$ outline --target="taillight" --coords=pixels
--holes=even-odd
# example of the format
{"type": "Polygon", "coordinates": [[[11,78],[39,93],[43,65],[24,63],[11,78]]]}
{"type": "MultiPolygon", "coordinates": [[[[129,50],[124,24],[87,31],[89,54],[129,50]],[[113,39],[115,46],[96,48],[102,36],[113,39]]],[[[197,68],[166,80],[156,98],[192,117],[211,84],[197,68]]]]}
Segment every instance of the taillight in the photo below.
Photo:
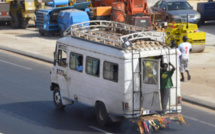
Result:
{"type": "Polygon", "coordinates": [[[123,110],[128,110],[129,108],[129,103],[127,102],[122,102],[123,108],[123,110]]]}
{"type": "Polygon", "coordinates": [[[178,104],[182,103],[181,102],[181,96],[178,96],[178,104]]]}
{"type": "Polygon", "coordinates": [[[0,12],[0,16],[8,16],[9,14],[9,12],[0,12]]]}

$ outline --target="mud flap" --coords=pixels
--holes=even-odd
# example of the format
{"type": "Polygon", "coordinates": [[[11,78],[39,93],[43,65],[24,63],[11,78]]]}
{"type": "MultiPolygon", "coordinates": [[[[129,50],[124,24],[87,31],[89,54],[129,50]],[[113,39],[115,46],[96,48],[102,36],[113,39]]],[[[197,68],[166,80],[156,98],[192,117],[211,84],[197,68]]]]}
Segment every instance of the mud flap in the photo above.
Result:
{"type": "Polygon", "coordinates": [[[157,131],[161,128],[168,128],[170,123],[175,122],[181,125],[184,124],[187,126],[189,126],[185,121],[183,118],[183,115],[179,114],[175,113],[177,114],[167,114],[163,116],[158,115],[156,114],[154,115],[142,116],[138,118],[133,119],[129,120],[132,121],[134,123],[136,122],[139,128],[140,132],[140,134],[145,134],[143,133],[152,134],[150,133],[154,130],[157,131]]]}

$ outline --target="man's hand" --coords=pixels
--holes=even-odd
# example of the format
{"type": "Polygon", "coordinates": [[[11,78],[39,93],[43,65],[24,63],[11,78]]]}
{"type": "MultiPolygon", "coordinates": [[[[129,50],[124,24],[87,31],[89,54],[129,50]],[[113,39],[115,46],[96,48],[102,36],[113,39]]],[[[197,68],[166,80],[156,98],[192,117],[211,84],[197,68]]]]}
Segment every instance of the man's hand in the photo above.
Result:
{"type": "Polygon", "coordinates": [[[175,71],[175,67],[173,66],[171,62],[169,62],[169,65],[172,66],[172,70],[170,71],[174,72],[175,71]]]}

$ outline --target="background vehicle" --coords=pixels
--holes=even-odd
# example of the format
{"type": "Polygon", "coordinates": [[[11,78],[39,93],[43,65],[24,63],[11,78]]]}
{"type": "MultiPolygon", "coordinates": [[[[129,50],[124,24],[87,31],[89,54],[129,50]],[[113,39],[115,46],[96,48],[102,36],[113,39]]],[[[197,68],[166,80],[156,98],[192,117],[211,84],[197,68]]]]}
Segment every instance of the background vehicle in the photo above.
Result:
{"type": "Polygon", "coordinates": [[[204,24],[206,20],[207,21],[215,20],[215,2],[212,1],[214,0],[208,0],[208,2],[198,3],[197,6],[197,11],[201,14],[201,18],[199,22],[199,25],[204,24]]]}
{"type": "Polygon", "coordinates": [[[124,23],[142,27],[149,28],[151,29],[152,27],[151,21],[151,17],[149,13],[149,9],[148,7],[147,0],[94,0],[93,2],[93,6],[95,7],[99,7],[99,10],[103,9],[101,8],[103,7],[105,11],[106,10],[104,7],[112,7],[111,11],[109,15],[111,16],[111,20],[119,22],[124,22],[124,23]]]}
{"type": "Polygon", "coordinates": [[[91,2],[76,3],[72,6],[56,7],[56,6],[60,5],[64,5],[68,4],[68,0],[63,0],[56,2],[52,2],[54,8],[46,9],[42,9],[37,11],[36,14],[37,17],[36,22],[36,26],[39,30],[39,32],[42,36],[43,35],[55,32],[60,32],[61,36],[63,36],[63,33],[70,25],[78,23],[85,21],[89,21],[89,18],[87,12],[87,7],[91,2]]]}
{"type": "Polygon", "coordinates": [[[6,25],[4,24],[10,25],[11,17],[9,14],[9,3],[7,3],[4,1],[0,1],[0,25],[6,25]]]}
{"type": "Polygon", "coordinates": [[[159,0],[153,7],[152,5],[152,10],[156,11],[161,13],[163,21],[172,22],[174,19],[174,22],[178,23],[185,22],[189,21],[188,22],[197,24],[199,21],[201,17],[200,13],[199,13],[196,11],[194,11],[192,6],[185,0],[159,0]],[[187,19],[188,17],[188,21],[187,19]]]}
{"type": "Polygon", "coordinates": [[[198,27],[197,24],[189,23],[184,23],[186,22],[181,23],[177,23],[173,22],[175,23],[169,23],[165,31],[167,37],[166,40],[166,44],[169,45],[170,45],[172,40],[174,39],[176,41],[177,45],[177,46],[181,43],[183,42],[183,36],[187,36],[188,38],[188,42],[191,43],[192,47],[192,53],[194,53],[203,52],[205,48],[206,37],[206,33],[201,31],[198,31],[198,27]]]}
{"type": "Polygon", "coordinates": [[[81,10],[75,9],[69,9],[61,11],[60,11],[58,15],[58,19],[57,19],[60,32],[60,35],[63,36],[65,35],[63,33],[70,25],[79,23],[83,22],[88,21],[90,20],[88,15],[87,12],[81,10]]]}
{"type": "Polygon", "coordinates": [[[11,3],[10,4],[10,15],[12,16],[11,25],[14,28],[19,28],[17,27],[24,28],[24,29],[28,27],[28,24],[29,20],[33,20],[34,21],[36,20],[35,11],[36,11],[40,8],[44,8],[45,3],[42,2],[42,0],[11,0],[7,2],[11,3]]]}

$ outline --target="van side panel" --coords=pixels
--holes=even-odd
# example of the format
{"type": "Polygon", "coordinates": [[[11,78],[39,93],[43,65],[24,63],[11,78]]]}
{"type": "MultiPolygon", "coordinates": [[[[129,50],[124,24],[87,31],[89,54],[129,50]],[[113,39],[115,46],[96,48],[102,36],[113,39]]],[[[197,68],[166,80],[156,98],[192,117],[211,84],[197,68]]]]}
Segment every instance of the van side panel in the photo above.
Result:
{"type": "Polygon", "coordinates": [[[81,49],[73,47],[70,47],[68,51],[73,52],[84,55],[83,56],[83,72],[79,72],[71,69],[68,69],[68,75],[72,78],[68,81],[69,89],[69,95],[70,99],[92,106],[95,106],[96,102],[96,101],[100,101],[104,103],[108,112],[114,114],[121,115],[123,114],[122,103],[124,101],[124,97],[123,93],[124,89],[124,79],[120,79],[124,77],[124,63],[123,59],[122,59],[111,57],[101,54],[96,53],[81,49]],[[107,80],[103,78],[103,67],[104,61],[109,61],[113,63],[117,63],[118,65],[118,82],[107,80]],[[100,70],[99,77],[90,75],[86,73],[86,58],[87,56],[99,59],[100,61],[100,70]]]}
{"type": "MultiPolygon", "coordinates": [[[[169,101],[171,105],[170,106],[170,110],[176,110],[176,103],[178,103],[177,99],[180,95],[181,97],[180,86],[181,88],[180,83],[180,75],[179,66],[180,65],[175,65],[179,63],[176,63],[176,57],[175,55],[171,55],[170,58],[171,63],[176,67],[177,66],[177,68],[174,73],[172,77],[173,86],[170,91],[170,101],[169,101]],[[176,89],[177,91],[177,97],[176,94],[176,89]],[[177,85],[177,89],[176,87],[177,85]]],[[[177,107],[178,112],[181,112],[181,106],[179,103],[177,107]]],[[[169,102],[167,105],[167,110],[169,110],[169,102]]]]}

